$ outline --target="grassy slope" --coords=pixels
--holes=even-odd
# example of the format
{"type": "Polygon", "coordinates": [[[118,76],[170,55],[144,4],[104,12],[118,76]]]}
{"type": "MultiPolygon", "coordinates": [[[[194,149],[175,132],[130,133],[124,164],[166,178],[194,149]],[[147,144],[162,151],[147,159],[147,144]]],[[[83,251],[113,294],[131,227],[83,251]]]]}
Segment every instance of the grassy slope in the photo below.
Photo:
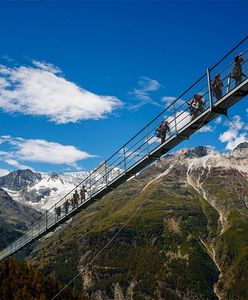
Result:
{"type": "MultiPolygon", "coordinates": [[[[125,183],[121,188],[113,192],[97,203],[90,207],[71,223],[67,227],[62,233],[58,233],[43,242],[32,260],[33,263],[43,267],[48,273],[54,270],[58,271],[58,278],[66,282],[76,273],[78,262],[84,267],[112,237],[144,200],[142,207],[115,240],[94,262],[93,266],[88,267],[83,273],[85,280],[86,276],[89,282],[84,282],[86,290],[90,295],[94,295],[98,289],[110,297],[114,297],[114,288],[117,281],[122,288],[123,294],[127,297],[131,290],[136,299],[144,299],[145,295],[154,298],[170,299],[216,299],[213,289],[213,284],[217,281],[218,273],[214,264],[202,245],[199,241],[199,236],[204,239],[214,228],[214,211],[202,198],[193,191],[185,186],[184,182],[174,181],[175,174],[171,174],[166,180],[157,181],[141,194],[140,192],[149,179],[139,181],[135,180],[125,183]],[[205,211],[209,211],[207,219],[205,211]]],[[[80,288],[80,279],[75,285],[80,288]]]]}

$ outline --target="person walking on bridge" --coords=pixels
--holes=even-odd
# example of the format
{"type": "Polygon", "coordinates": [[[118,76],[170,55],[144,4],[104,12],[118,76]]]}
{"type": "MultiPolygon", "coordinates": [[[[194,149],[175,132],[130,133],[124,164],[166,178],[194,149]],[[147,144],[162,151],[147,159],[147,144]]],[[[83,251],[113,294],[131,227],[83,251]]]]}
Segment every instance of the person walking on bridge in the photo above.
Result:
{"type": "Polygon", "coordinates": [[[163,120],[163,121],[156,129],[156,136],[161,139],[161,144],[163,144],[165,142],[167,131],[169,134],[170,130],[169,125],[167,120],[163,120]]]}
{"type": "Polygon", "coordinates": [[[85,188],[84,184],[80,190],[80,199],[81,203],[85,201],[85,195],[87,191],[85,188]]]}
{"type": "Polygon", "coordinates": [[[230,75],[231,78],[234,78],[236,86],[242,82],[242,77],[247,77],[243,72],[242,68],[242,64],[244,61],[243,56],[242,58],[242,53],[238,55],[237,55],[234,60],[234,66],[232,71],[230,75]]]}
{"type": "Polygon", "coordinates": [[[72,207],[73,209],[78,206],[78,204],[79,196],[77,191],[76,189],[71,200],[72,207]]]}
{"type": "Polygon", "coordinates": [[[222,95],[222,90],[223,84],[220,78],[220,75],[218,74],[216,74],[212,82],[212,88],[213,94],[216,99],[217,100],[221,99],[222,95]]]}
{"type": "Polygon", "coordinates": [[[69,202],[70,201],[66,200],[63,205],[64,206],[65,214],[67,214],[69,209],[69,202]]]}
{"type": "Polygon", "coordinates": [[[191,101],[189,105],[189,107],[191,114],[191,120],[195,119],[199,113],[201,113],[204,109],[204,102],[202,100],[202,95],[198,94],[195,94],[193,99],[191,101]]]}
{"type": "Polygon", "coordinates": [[[61,207],[59,206],[57,207],[55,207],[55,213],[57,217],[57,219],[59,219],[61,215],[61,207]]]}

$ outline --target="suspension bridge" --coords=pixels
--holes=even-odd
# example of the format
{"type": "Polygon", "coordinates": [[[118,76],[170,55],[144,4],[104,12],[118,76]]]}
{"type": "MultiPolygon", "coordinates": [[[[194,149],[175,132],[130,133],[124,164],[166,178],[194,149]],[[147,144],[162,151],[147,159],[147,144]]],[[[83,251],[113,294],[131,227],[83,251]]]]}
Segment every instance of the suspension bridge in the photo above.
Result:
{"type": "Polygon", "coordinates": [[[59,200],[55,205],[45,212],[34,222],[27,228],[23,235],[0,252],[0,261],[15,253],[54,230],[59,226],[108,193],[171,150],[183,141],[189,138],[194,133],[210,122],[219,115],[227,116],[228,109],[243,98],[248,95],[248,61],[246,57],[248,53],[248,36],[247,36],[212,67],[208,68],[204,74],[160,113],[102,164],[90,172],[88,176],[69,193],[59,200]],[[234,65],[234,58],[242,52],[242,61],[241,66],[243,74],[241,80],[237,81],[232,78],[231,75],[234,65]],[[204,107],[193,118],[189,108],[189,104],[196,94],[202,96],[204,107]],[[215,74],[220,74],[220,78],[223,84],[221,91],[221,95],[217,100],[213,95],[212,86],[211,82],[215,74]],[[155,134],[156,129],[164,119],[166,119],[170,129],[163,143],[155,134]],[[75,191],[80,191],[84,187],[87,191],[85,198],[73,205],[69,205],[75,191]]]}

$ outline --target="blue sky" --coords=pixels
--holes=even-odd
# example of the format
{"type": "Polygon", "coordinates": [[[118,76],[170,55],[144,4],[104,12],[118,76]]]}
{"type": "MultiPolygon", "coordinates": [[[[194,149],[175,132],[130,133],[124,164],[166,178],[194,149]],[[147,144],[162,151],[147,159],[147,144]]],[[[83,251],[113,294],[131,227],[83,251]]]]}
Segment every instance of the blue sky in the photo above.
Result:
{"type": "MultiPolygon", "coordinates": [[[[0,2],[1,17],[0,22],[1,45],[0,52],[0,115],[1,119],[0,134],[0,167],[3,171],[29,167],[37,171],[54,172],[89,170],[109,156],[163,109],[165,103],[161,100],[165,97],[174,97],[179,95],[211,66],[247,34],[247,20],[248,2],[228,1],[64,1],[16,1],[0,2]]],[[[222,151],[233,146],[233,141],[244,140],[247,121],[247,98],[230,110],[230,115],[237,122],[240,132],[236,132],[224,119],[221,123],[212,123],[211,132],[197,133],[180,146],[189,147],[200,145],[211,145],[222,151]]]]}

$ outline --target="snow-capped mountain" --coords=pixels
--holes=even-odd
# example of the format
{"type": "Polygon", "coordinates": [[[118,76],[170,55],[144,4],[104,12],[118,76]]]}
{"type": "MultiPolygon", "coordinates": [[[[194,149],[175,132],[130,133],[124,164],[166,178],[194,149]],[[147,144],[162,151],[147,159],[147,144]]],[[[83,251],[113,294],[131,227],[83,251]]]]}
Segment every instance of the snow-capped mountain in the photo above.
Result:
{"type": "Polygon", "coordinates": [[[28,169],[26,170],[20,170],[14,171],[4,176],[0,177],[0,186],[3,187],[9,188],[11,190],[17,191],[23,189],[23,187],[27,186],[27,185],[31,186],[42,179],[42,177],[40,173],[35,173],[28,169]]]}
{"type": "Polygon", "coordinates": [[[38,209],[48,209],[61,198],[68,193],[84,179],[89,174],[86,172],[69,173],[59,174],[42,174],[33,172],[30,170],[17,170],[19,171],[14,171],[5,176],[0,177],[0,186],[8,193],[10,197],[16,201],[26,204],[28,204],[38,209]]]}
{"type": "MultiPolygon", "coordinates": [[[[14,171],[0,178],[0,187],[7,192],[12,199],[23,204],[27,204],[39,210],[44,209],[46,210],[50,208],[57,202],[67,194],[69,193],[86,178],[89,176],[90,172],[76,172],[56,174],[57,173],[47,174],[36,173],[30,170],[17,170],[19,171],[14,171]]],[[[98,187],[104,185],[106,178],[101,177],[105,170],[105,166],[104,166],[97,169],[91,177],[92,185],[92,193],[98,187]]],[[[116,177],[121,171],[116,168],[112,170],[109,170],[108,177],[110,179],[116,177]]]]}

